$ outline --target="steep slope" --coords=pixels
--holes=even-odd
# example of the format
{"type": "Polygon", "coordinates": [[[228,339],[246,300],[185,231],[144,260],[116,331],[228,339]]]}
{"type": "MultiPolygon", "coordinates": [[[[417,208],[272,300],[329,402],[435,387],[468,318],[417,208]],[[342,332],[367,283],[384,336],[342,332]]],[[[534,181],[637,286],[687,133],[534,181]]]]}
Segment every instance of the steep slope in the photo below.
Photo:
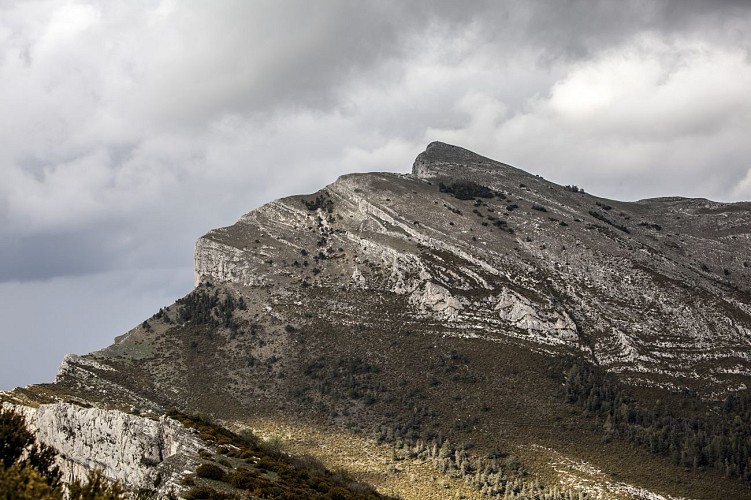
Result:
{"type": "MultiPolygon", "coordinates": [[[[315,194],[279,199],[247,214],[232,226],[211,231],[196,243],[196,290],[97,353],[65,359],[55,384],[28,388],[25,398],[73,398],[121,409],[134,407],[157,414],[171,408],[208,414],[230,426],[283,429],[290,437],[303,428],[321,429],[332,437],[347,431],[394,448],[394,459],[430,460],[438,472],[466,478],[475,491],[488,494],[515,490],[531,473],[547,486],[604,491],[606,496],[649,496],[648,490],[663,494],[709,498],[751,495],[744,478],[747,461],[721,471],[721,451],[692,463],[688,444],[676,448],[666,437],[651,450],[642,444],[672,411],[712,429],[707,415],[740,408],[721,404],[731,394],[748,392],[751,344],[751,204],[676,198],[621,202],[593,197],[572,186],[564,187],[454,146],[433,142],[416,160],[411,174],[348,174],[315,194]]],[[[411,496],[420,476],[391,487],[376,475],[368,478],[387,492],[411,496]]],[[[680,432],[687,444],[696,436],[680,432]]]]}
{"type": "Polygon", "coordinates": [[[748,356],[751,339],[750,204],[719,204],[704,200],[666,199],[624,204],[576,193],[514,168],[478,156],[460,148],[434,143],[415,162],[412,176],[377,174],[345,176],[310,200],[308,209],[299,197],[277,201],[245,216],[234,226],[211,232],[198,242],[196,253],[196,283],[205,280],[251,286],[291,287],[297,299],[311,295],[295,285],[340,290],[352,288],[387,292],[408,308],[407,317],[440,323],[434,326],[441,334],[517,342],[545,351],[554,345],[589,351],[598,362],[636,382],[678,389],[689,388],[709,396],[740,388],[749,374],[748,356]],[[461,201],[438,190],[438,184],[458,181],[472,181],[501,195],[461,201]]]}

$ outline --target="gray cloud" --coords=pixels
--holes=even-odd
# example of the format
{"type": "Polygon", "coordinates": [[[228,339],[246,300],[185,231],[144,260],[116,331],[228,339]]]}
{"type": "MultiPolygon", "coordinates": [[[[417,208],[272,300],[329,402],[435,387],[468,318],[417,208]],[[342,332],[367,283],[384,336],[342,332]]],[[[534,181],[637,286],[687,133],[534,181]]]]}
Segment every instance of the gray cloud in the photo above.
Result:
{"type": "Polygon", "coordinates": [[[112,265],[113,250],[100,248],[111,244],[105,233],[98,233],[94,230],[83,234],[78,233],[52,234],[43,233],[11,238],[5,235],[5,241],[0,240],[0,246],[3,252],[0,259],[0,281],[20,281],[39,280],[58,275],[78,275],[104,271],[112,265]]]}
{"type": "MultiPolygon", "coordinates": [[[[596,178],[603,169],[593,164],[614,151],[585,145],[610,141],[630,147],[628,153],[614,156],[631,159],[603,176],[604,182],[624,169],[641,175],[645,165],[661,163],[676,139],[699,137],[707,156],[724,152],[730,174],[706,196],[743,197],[744,148],[732,140],[733,132],[747,132],[749,117],[745,99],[749,10],[743,2],[551,2],[475,2],[468,6],[450,2],[238,2],[208,3],[136,2],[128,4],[48,2],[3,3],[0,110],[12,118],[1,129],[0,169],[8,182],[0,188],[0,209],[5,254],[38,255],[37,274],[97,271],[121,259],[122,246],[95,242],[97,233],[105,240],[129,241],[150,233],[134,222],[138,219],[186,234],[189,220],[222,221],[291,188],[286,179],[308,179],[299,187],[309,189],[359,165],[344,164],[351,150],[378,150],[384,144],[400,142],[410,154],[438,134],[466,145],[488,146],[497,157],[546,172],[566,158],[580,170],[571,175],[596,178]],[[45,241],[63,250],[55,260],[21,249],[30,242],[45,241]],[[221,199],[227,212],[214,218],[204,214],[193,198],[221,199]],[[89,249],[91,267],[75,263],[76,247],[89,249]],[[267,191],[276,172],[282,172],[280,190],[267,191]],[[621,93],[595,106],[598,94],[621,93]],[[741,78],[716,78],[728,70],[741,78]]],[[[383,168],[407,169],[409,157],[383,168]]],[[[621,193],[632,197],[642,195],[635,186],[621,193]]],[[[4,268],[24,268],[9,257],[4,268]]],[[[4,276],[30,276],[7,271],[4,276]]]]}
{"type": "Polygon", "coordinates": [[[60,362],[66,353],[82,354],[108,346],[114,339],[156,312],[160,306],[169,304],[189,290],[192,284],[190,267],[141,271],[113,271],[81,277],[56,278],[48,281],[14,282],[0,283],[0,315],[4,318],[0,339],[0,389],[52,381],[60,362]]]}
{"type": "MultiPolygon", "coordinates": [[[[0,116],[0,175],[0,303],[27,286],[43,298],[56,296],[59,278],[79,283],[78,301],[91,300],[82,283],[88,278],[191,266],[193,241],[208,229],[232,223],[241,214],[282,195],[316,190],[345,172],[371,170],[408,171],[412,160],[432,139],[453,142],[562,183],[575,183],[597,194],[627,199],[677,194],[728,200],[751,199],[751,106],[746,89],[751,87],[751,8],[745,1],[489,1],[325,1],[181,2],[148,0],[125,2],[43,0],[0,3],[0,116]]],[[[127,294],[118,297],[125,308],[141,299],[127,294]]],[[[3,328],[4,342],[17,334],[3,328]]]]}

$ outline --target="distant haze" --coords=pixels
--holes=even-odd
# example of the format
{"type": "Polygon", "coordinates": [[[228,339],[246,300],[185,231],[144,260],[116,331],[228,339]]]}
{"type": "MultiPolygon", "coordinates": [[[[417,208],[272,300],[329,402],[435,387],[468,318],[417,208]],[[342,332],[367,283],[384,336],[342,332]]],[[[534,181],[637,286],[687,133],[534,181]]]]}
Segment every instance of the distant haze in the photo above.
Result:
{"type": "Polygon", "coordinates": [[[0,389],[51,380],[64,353],[97,350],[192,288],[192,246],[197,237],[272,199],[289,194],[315,191],[344,173],[375,170],[407,172],[414,158],[433,139],[456,144],[563,184],[575,184],[599,196],[628,200],[678,194],[726,201],[751,200],[751,8],[747,1],[478,1],[474,2],[234,1],[221,2],[171,1],[0,1],[0,240],[0,389]]]}

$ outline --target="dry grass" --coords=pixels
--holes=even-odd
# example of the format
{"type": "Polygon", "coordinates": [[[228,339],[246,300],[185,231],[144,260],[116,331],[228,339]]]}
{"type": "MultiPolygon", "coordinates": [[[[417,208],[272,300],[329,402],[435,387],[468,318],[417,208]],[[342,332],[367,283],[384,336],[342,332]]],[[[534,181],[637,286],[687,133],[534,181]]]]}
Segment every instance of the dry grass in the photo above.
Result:
{"type": "Polygon", "coordinates": [[[385,444],[379,445],[355,433],[344,431],[329,431],[321,428],[300,423],[283,422],[277,419],[256,418],[234,426],[238,429],[249,427],[261,437],[279,436],[283,441],[284,451],[295,454],[310,454],[321,460],[327,468],[346,471],[358,480],[374,486],[380,493],[397,496],[405,499],[426,500],[440,500],[452,498],[478,499],[483,497],[459,479],[440,474],[434,467],[431,461],[408,459],[397,461],[392,460],[392,446],[385,444]]]}

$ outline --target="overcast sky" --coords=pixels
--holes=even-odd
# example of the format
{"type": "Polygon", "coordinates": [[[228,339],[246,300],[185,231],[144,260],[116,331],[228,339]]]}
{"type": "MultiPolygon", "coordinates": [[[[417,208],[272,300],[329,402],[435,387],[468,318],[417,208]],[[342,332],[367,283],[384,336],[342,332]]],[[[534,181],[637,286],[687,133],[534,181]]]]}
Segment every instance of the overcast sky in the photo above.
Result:
{"type": "Polygon", "coordinates": [[[0,1],[0,389],[52,380],[64,353],[96,350],[191,289],[193,242],[211,228],[232,224],[240,215],[280,196],[316,191],[343,173],[358,171],[409,171],[414,157],[433,139],[456,144],[563,184],[577,184],[595,195],[628,200],[676,194],[730,201],[751,199],[751,6],[748,1],[388,1],[56,1],[0,1]]]}

